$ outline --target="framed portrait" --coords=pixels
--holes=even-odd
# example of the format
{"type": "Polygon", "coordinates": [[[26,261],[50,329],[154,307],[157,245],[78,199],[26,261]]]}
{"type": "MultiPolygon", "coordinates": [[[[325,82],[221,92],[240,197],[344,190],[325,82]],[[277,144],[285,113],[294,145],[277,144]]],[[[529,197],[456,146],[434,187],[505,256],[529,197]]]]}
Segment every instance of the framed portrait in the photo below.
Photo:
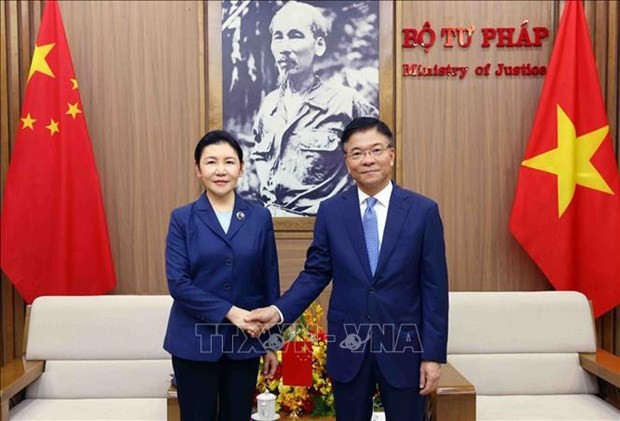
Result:
{"type": "Polygon", "coordinates": [[[319,203],[341,192],[354,184],[346,169],[344,154],[340,146],[341,131],[354,118],[362,116],[378,116],[394,129],[395,118],[394,89],[394,7],[391,1],[343,1],[223,0],[206,2],[207,23],[206,38],[208,129],[224,128],[239,140],[244,153],[245,169],[236,191],[247,200],[262,204],[269,209],[274,219],[274,226],[279,237],[310,237],[319,203]]]}

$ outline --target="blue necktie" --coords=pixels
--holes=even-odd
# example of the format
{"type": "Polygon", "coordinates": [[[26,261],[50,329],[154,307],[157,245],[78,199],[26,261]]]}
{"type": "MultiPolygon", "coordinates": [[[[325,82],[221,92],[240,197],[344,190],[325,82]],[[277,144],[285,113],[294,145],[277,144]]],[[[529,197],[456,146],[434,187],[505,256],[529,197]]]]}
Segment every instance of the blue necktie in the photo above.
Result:
{"type": "Polygon", "coordinates": [[[366,200],[367,206],[363,216],[363,226],[370,266],[372,275],[374,276],[378,261],[379,255],[379,240],[378,225],[376,213],[373,207],[376,203],[377,199],[373,197],[368,197],[366,200]]]}

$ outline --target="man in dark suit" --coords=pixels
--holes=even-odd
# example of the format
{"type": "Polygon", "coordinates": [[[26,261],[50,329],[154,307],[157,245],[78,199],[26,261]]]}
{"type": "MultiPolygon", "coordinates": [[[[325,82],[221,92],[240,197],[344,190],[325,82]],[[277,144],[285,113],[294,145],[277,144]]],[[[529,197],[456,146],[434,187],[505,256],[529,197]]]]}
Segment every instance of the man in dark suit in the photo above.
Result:
{"type": "Polygon", "coordinates": [[[337,417],[339,421],[370,420],[372,412],[372,398],[378,385],[388,421],[403,420],[409,421],[423,419],[425,398],[436,386],[440,375],[440,364],[446,361],[448,318],[448,284],[443,230],[437,204],[428,198],[395,185],[390,179],[395,156],[392,133],[384,123],[375,118],[363,117],[352,120],[344,130],[341,141],[347,167],[357,185],[321,204],[316,218],[313,241],[308,251],[304,269],[288,291],[272,306],[255,310],[246,317],[246,321],[259,321],[267,328],[283,322],[292,323],[311,304],[333,278],[333,285],[327,318],[329,335],[327,368],[333,384],[337,417]]]}

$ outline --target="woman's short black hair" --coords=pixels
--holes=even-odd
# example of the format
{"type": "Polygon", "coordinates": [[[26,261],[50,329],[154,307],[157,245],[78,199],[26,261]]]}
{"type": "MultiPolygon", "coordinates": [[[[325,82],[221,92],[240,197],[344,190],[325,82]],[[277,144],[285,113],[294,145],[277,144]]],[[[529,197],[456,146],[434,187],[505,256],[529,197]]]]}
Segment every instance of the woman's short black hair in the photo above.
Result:
{"type": "Polygon", "coordinates": [[[238,142],[229,132],[222,130],[213,130],[204,135],[200,140],[196,146],[194,155],[196,164],[198,165],[204,148],[210,145],[215,144],[225,143],[231,146],[235,151],[241,163],[243,163],[243,152],[238,142]]]}
{"type": "Polygon", "coordinates": [[[375,129],[380,133],[387,137],[389,141],[389,146],[392,146],[393,140],[393,135],[389,127],[382,121],[373,117],[360,117],[352,120],[344,129],[341,138],[341,142],[340,144],[343,151],[347,142],[352,135],[359,132],[364,132],[371,129],[375,129]]]}

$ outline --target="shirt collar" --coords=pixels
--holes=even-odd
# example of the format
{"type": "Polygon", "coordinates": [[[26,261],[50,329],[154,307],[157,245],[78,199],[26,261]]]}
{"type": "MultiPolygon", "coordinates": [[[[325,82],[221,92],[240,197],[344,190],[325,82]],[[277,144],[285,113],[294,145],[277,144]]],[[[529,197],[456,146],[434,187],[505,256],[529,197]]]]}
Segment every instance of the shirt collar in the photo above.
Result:
{"type": "Polygon", "coordinates": [[[314,83],[310,91],[307,96],[306,101],[307,103],[323,110],[323,111],[327,110],[327,99],[322,89],[320,89],[323,85],[322,81],[316,76],[315,77],[314,83]]]}
{"type": "MultiPolygon", "coordinates": [[[[323,85],[322,81],[315,74],[313,84],[307,94],[303,97],[303,102],[318,108],[323,111],[327,111],[327,99],[322,89],[320,89],[323,85]]],[[[280,99],[274,103],[272,108],[270,114],[273,115],[281,104],[281,100],[280,99]]]]}
{"type": "MultiPolygon", "coordinates": [[[[393,189],[393,185],[391,181],[390,181],[387,186],[375,195],[374,196],[380,204],[387,208],[393,189]]],[[[358,195],[360,207],[369,196],[365,193],[358,187],[358,195]]]]}

